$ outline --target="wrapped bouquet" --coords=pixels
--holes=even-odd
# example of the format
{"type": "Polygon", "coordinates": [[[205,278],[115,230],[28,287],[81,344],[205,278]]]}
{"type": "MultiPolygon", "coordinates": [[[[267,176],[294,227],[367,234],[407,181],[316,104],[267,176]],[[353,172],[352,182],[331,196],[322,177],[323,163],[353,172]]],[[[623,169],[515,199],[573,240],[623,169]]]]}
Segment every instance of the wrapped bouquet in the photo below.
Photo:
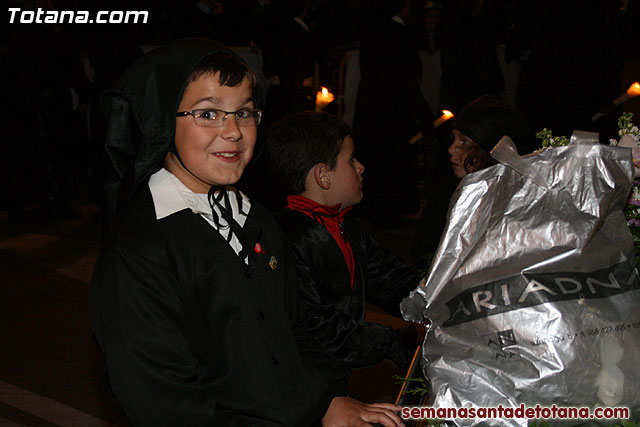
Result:
{"type": "MultiPolygon", "coordinates": [[[[519,157],[507,136],[490,153],[500,164],[466,176],[454,194],[449,207],[448,222],[430,271],[421,284],[400,306],[406,321],[419,322],[429,318],[430,324],[422,350],[423,373],[430,383],[430,403],[435,407],[517,407],[522,404],[588,407],[616,405],[629,407],[635,418],[640,416],[640,321],[640,283],[634,261],[634,242],[623,212],[633,185],[634,165],[628,149],[599,144],[597,135],[575,132],[567,146],[544,150],[525,157],[519,157]]],[[[527,425],[527,419],[487,419],[482,425],[527,425]]],[[[479,420],[456,419],[449,421],[457,425],[475,425],[479,420]]]]}

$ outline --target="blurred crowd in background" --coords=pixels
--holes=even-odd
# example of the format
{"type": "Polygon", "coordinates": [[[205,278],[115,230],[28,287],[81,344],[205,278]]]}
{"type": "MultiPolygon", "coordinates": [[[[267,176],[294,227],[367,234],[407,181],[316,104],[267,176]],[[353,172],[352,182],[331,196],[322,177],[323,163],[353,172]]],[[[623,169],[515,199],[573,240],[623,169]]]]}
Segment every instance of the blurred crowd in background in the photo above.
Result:
{"type": "MultiPolygon", "coordinates": [[[[640,0],[204,0],[194,1],[142,0],[82,1],[76,0],[2,1],[5,16],[0,34],[1,136],[3,159],[0,171],[0,207],[15,221],[35,209],[51,218],[72,219],[78,216],[71,203],[81,183],[91,182],[97,203],[109,172],[103,148],[105,128],[98,97],[135,58],[154,47],[182,37],[204,37],[219,40],[232,47],[260,72],[266,103],[262,138],[272,123],[289,112],[315,108],[315,94],[322,85],[338,96],[324,110],[339,116],[353,127],[357,152],[365,166],[365,200],[359,214],[380,224],[395,223],[406,213],[415,212],[441,189],[456,183],[445,152],[450,143],[450,126],[432,127],[443,108],[455,112],[482,94],[491,94],[520,109],[537,129],[550,128],[555,134],[569,135],[573,129],[599,131],[605,140],[616,133],[616,110],[593,122],[592,117],[626,89],[620,79],[626,63],[640,59],[640,0]],[[10,6],[28,10],[147,10],[149,15],[147,24],[7,24],[10,6]],[[420,133],[423,137],[415,145],[407,142],[420,133]]],[[[244,181],[248,194],[274,210],[280,206],[276,191],[265,176],[268,172],[259,160],[244,181]]]]}

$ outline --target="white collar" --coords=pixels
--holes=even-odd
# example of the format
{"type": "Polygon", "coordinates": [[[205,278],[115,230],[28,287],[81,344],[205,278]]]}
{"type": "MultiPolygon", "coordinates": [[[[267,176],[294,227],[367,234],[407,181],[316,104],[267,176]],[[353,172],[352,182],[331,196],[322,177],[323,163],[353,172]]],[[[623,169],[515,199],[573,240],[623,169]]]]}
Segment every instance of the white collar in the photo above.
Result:
{"type": "Polygon", "coordinates": [[[308,33],[310,32],[310,27],[299,17],[295,17],[292,19],[296,22],[308,33]]]}
{"type": "MultiPolygon", "coordinates": [[[[148,183],[153,200],[157,220],[167,217],[177,212],[187,209],[200,215],[227,240],[230,232],[227,221],[222,217],[220,209],[215,205],[213,209],[217,212],[219,228],[213,218],[212,209],[208,199],[208,194],[195,193],[188,188],[176,177],[163,168],[151,176],[148,183]]],[[[242,209],[240,210],[235,191],[227,190],[233,218],[243,228],[251,206],[250,200],[242,193],[238,191],[242,198],[242,209]]],[[[236,253],[239,253],[242,247],[236,236],[232,235],[229,243],[236,253]]],[[[244,261],[248,263],[248,257],[244,261]]]]}
{"type": "Polygon", "coordinates": [[[400,16],[396,15],[391,18],[391,19],[396,22],[402,25],[405,25],[405,23],[403,19],[400,16]]]}
{"type": "Polygon", "coordinates": [[[175,177],[169,172],[164,167],[150,177],[148,185],[153,199],[156,215],[156,219],[162,219],[184,209],[190,209],[190,207],[184,200],[176,189],[173,180],[175,177]]]}
{"type": "MultiPolygon", "coordinates": [[[[170,172],[163,168],[151,176],[148,183],[152,196],[156,214],[156,219],[161,219],[185,209],[189,209],[196,213],[203,215],[211,215],[211,207],[209,203],[207,194],[194,193],[170,172]]],[[[242,192],[242,211],[246,214],[240,214],[236,197],[234,191],[229,191],[230,195],[229,199],[230,201],[233,215],[240,225],[244,225],[245,220],[251,204],[248,198],[242,192]]]]}

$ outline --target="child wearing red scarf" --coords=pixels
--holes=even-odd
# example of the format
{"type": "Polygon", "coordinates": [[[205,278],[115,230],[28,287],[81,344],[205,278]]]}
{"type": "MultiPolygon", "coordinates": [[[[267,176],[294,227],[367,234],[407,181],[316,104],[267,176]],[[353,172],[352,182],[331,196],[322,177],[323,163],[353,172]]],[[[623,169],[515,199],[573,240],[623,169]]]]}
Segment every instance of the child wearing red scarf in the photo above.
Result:
{"type": "Polygon", "coordinates": [[[288,194],[286,210],[280,214],[279,220],[297,263],[299,289],[302,301],[301,326],[305,332],[315,336],[321,349],[335,364],[335,369],[347,377],[352,369],[376,364],[384,359],[391,359],[402,368],[407,366],[416,345],[416,330],[412,327],[394,331],[390,326],[365,321],[365,304],[369,302],[399,317],[399,302],[418,285],[419,277],[416,270],[391,252],[379,246],[365,229],[348,213],[353,206],[361,201],[364,166],[355,158],[351,129],[343,122],[330,114],[318,112],[301,112],[289,115],[273,126],[268,143],[271,169],[275,172],[288,194]]]}

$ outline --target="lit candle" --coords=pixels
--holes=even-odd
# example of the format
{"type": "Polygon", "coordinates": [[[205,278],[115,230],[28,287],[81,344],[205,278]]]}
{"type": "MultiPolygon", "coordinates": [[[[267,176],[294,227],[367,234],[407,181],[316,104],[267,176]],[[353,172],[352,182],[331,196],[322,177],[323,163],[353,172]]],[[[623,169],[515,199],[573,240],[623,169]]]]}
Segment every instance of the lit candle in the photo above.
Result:
{"type": "MultiPolygon", "coordinates": [[[[437,119],[433,122],[433,124],[434,128],[435,128],[441,125],[445,122],[453,117],[454,115],[453,113],[447,110],[442,110],[443,114],[437,119]]],[[[414,144],[422,139],[425,136],[420,132],[418,132],[418,133],[409,139],[409,143],[413,145],[414,144]]]]}
{"type": "Polygon", "coordinates": [[[445,122],[453,117],[455,115],[450,111],[446,110],[442,110],[442,115],[437,119],[433,122],[433,127],[437,127],[441,125],[445,122]]]}
{"type": "Polygon", "coordinates": [[[634,84],[631,84],[625,93],[614,100],[614,105],[618,106],[619,105],[623,103],[629,99],[640,95],[640,83],[636,82],[632,83],[634,84]]]}
{"type": "Polygon", "coordinates": [[[334,101],[335,97],[326,87],[322,87],[321,90],[317,92],[316,97],[316,106],[315,110],[320,111],[327,105],[333,101],[334,101]]]}
{"type": "Polygon", "coordinates": [[[635,82],[627,89],[626,93],[630,96],[632,97],[639,96],[640,94],[640,84],[639,82],[635,82]]]}

